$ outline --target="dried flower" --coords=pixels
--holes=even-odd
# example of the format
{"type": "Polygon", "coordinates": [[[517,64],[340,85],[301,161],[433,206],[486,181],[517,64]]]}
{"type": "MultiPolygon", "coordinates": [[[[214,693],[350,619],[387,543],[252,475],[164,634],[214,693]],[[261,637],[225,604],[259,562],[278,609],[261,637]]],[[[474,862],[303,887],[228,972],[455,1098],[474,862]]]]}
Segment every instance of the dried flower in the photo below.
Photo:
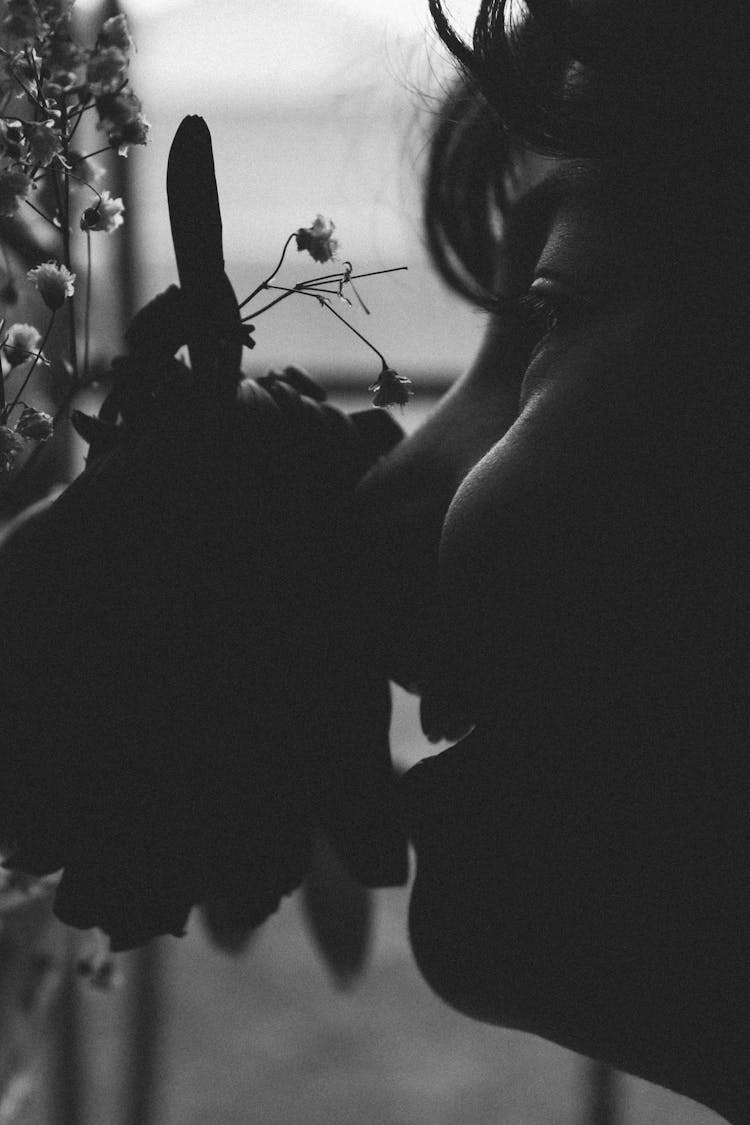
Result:
{"type": "Polygon", "coordinates": [[[24,173],[16,169],[8,169],[0,173],[0,217],[11,217],[15,215],[22,201],[28,196],[32,183],[30,178],[24,173]]]}
{"type": "Polygon", "coordinates": [[[23,363],[37,353],[42,336],[34,326],[24,323],[16,323],[11,326],[3,343],[2,348],[3,353],[12,368],[23,363]]]}
{"type": "Polygon", "coordinates": [[[38,124],[31,127],[26,136],[28,153],[31,163],[45,167],[49,165],[57,154],[62,151],[62,141],[57,131],[48,124],[38,124]]]}
{"type": "Polygon", "coordinates": [[[0,472],[9,471],[13,466],[18,453],[23,447],[23,442],[21,438],[14,429],[6,425],[0,425],[0,472]]]}
{"type": "Polygon", "coordinates": [[[110,144],[117,146],[118,155],[127,157],[129,145],[143,145],[147,144],[148,134],[151,126],[142,113],[138,113],[135,117],[122,125],[111,130],[109,134],[110,144]]]}
{"type": "Polygon", "coordinates": [[[60,308],[68,297],[72,297],[74,293],[75,274],[71,273],[65,266],[52,261],[48,261],[28,271],[27,278],[34,283],[46,305],[54,311],[60,308]]]}
{"type": "Polygon", "coordinates": [[[373,394],[373,405],[377,407],[387,407],[393,405],[405,405],[413,394],[412,382],[406,377],[400,375],[391,368],[384,367],[377,381],[367,389],[373,394]]]}
{"type": "Polygon", "coordinates": [[[332,237],[336,226],[331,219],[326,219],[319,213],[310,228],[299,228],[295,235],[298,251],[308,251],[314,260],[321,263],[329,261],[335,256],[338,250],[338,241],[332,237]]]}
{"type": "Polygon", "coordinates": [[[87,82],[93,94],[97,96],[116,92],[125,83],[128,63],[128,58],[118,46],[106,46],[94,52],[88,60],[87,69],[87,82]]]}
{"type": "Polygon", "coordinates": [[[126,54],[131,50],[132,42],[126,16],[121,13],[106,20],[101,27],[98,38],[98,43],[105,47],[115,47],[126,54]]]}
{"type": "Polygon", "coordinates": [[[123,224],[124,205],[121,198],[112,198],[108,190],[104,190],[97,204],[85,210],[81,218],[80,225],[83,231],[102,231],[106,233],[111,233],[123,224]]]}
{"type": "Polygon", "coordinates": [[[141,102],[131,90],[125,89],[115,93],[106,94],[96,100],[101,126],[106,132],[111,146],[117,148],[120,155],[127,155],[127,147],[132,144],[146,145],[150,127],[141,110],[141,102]]]}
{"type": "Polygon", "coordinates": [[[49,414],[26,407],[23,411],[16,426],[16,433],[26,440],[37,440],[43,442],[47,440],[52,436],[54,429],[53,419],[49,414]]]}

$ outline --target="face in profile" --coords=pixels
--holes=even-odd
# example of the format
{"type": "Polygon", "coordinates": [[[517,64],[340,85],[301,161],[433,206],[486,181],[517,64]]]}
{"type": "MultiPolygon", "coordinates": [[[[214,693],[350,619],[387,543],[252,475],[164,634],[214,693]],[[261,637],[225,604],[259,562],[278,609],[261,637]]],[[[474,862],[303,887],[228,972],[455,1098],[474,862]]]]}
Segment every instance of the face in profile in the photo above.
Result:
{"type": "Polygon", "coordinates": [[[603,163],[525,156],[519,152],[509,174],[508,203],[495,256],[499,313],[490,317],[476,360],[422,427],[370,473],[359,493],[381,553],[383,640],[391,676],[421,692],[423,724],[429,736],[454,738],[474,726],[469,738],[407,776],[406,789],[418,862],[410,919],[413,950],[428,981],[449,1003],[478,1018],[530,1030],[721,1107],[733,1109],[725,1078],[744,999],[747,974],[734,937],[750,923],[739,869],[727,867],[726,854],[747,855],[744,805],[738,794],[745,724],[747,485],[745,362],[748,332],[721,285],[721,264],[693,254],[686,229],[683,258],[666,208],[603,163]],[[689,1064],[697,1027],[710,1011],[719,1044],[697,1069],[689,1064]]]}
{"type": "Polygon", "coordinates": [[[377,467],[360,489],[363,502],[395,562],[383,572],[399,578],[381,595],[392,610],[391,673],[408,686],[420,686],[429,733],[443,737],[466,721],[515,721],[525,706],[554,707],[557,694],[588,696],[593,680],[616,679],[640,692],[658,680],[738,670],[729,657],[730,637],[720,588],[735,590],[739,572],[721,546],[721,520],[741,520],[744,455],[741,434],[745,398],[741,375],[746,329],[727,308],[708,266],[693,277],[694,263],[675,257],[674,242],[619,182],[616,170],[594,163],[517,154],[510,178],[509,202],[497,251],[496,288],[502,311],[490,317],[475,363],[444,398],[426,424],[377,467]],[[713,598],[711,612],[699,609],[703,597],[713,598]]]}

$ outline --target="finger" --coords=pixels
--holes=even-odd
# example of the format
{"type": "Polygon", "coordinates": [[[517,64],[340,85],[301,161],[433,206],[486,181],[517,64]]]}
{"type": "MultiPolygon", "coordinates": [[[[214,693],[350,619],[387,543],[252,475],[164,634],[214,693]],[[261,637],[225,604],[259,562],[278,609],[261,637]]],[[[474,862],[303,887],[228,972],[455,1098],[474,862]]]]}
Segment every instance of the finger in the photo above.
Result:
{"type": "Polygon", "coordinates": [[[314,381],[306,370],[295,365],[289,365],[284,368],[280,377],[299,393],[320,402],[326,401],[327,394],[324,388],[314,381]]]}

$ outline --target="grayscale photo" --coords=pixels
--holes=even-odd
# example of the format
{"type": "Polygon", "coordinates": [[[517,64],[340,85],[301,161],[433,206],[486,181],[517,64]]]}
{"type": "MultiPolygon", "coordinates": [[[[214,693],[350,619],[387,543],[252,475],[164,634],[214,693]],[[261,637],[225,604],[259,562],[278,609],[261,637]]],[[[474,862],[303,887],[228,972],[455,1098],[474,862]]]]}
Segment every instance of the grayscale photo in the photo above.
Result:
{"type": "Polygon", "coordinates": [[[739,0],[213,0],[0,0],[0,1125],[750,1125],[750,92],[750,10],[739,0]]]}

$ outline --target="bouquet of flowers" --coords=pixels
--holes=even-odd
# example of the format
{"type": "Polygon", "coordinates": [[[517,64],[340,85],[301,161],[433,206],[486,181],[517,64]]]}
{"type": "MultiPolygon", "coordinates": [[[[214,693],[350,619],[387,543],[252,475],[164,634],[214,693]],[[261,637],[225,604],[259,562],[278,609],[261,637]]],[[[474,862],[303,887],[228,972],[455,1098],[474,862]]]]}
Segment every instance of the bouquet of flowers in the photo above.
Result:
{"type": "MultiPolygon", "coordinates": [[[[292,294],[312,297],[337,316],[333,301],[359,299],[351,264],[288,288],[275,285],[280,266],[240,305],[224,272],[220,216],[208,130],[200,118],[186,118],[175,137],[166,178],[179,281],[138,313],[126,334],[127,354],[112,361],[112,386],[95,418],[75,411],[71,420],[90,445],[86,469],[53,504],[41,506],[10,539],[0,557],[0,595],[6,608],[2,715],[5,738],[0,831],[6,867],[42,878],[61,871],[54,911],[71,926],[101,928],[115,951],[133,947],[160,933],[182,934],[191,907],[201,904],[216,931],[235,947],[308,873],[315,839],[326,840],[355,879],[368,886],[402,883],[407,875],[406,845],[397,806],[388,739],[390,700],[387,680],[368,644],[366,529],[359,527],[351,496],[362,474],[402,437],[399,426],[381,409],[347,415],[326,403],[324,391],[296,367],[250,380],[239,370],[242,348],[253,344],[251,319],[292,294]],[[243,318],[242,309],[263,291],[276,289],[269,304],[243,318]]],[[[43,355],[43,345],[25,348],[32,361],[20,390],[3,405],[4,470],[13,470],[16,441],[47,438],[50,418],[33,430],[24,388],[43,355]]],[[[75,93],[78,114],[106,98],[132,97],[103,74],[125,48],[108,42],[86,60],[87,82],[61,86],[62,104],[75,93]]],[[[320,263],[334,258],[333,224],[320,217],[288,238],[281,261],[293,241],[320,263]]],[[[32,275],[52,315],[72,298],[73,280],[64,261],[32,275]]],[[[372,388],[377,405],[406,401],[411,389],[377,351],[383,368],[372,388]]],[[[115,203],[104,194],[79,220],[85,235],[116,223],[115,203]]],[[[68,139],[45,166],[26,165],[30,191],[41,166],[57,178],[73,176],[68,139]]],[[[50,69],[30,46],[23,54],[39,76],[26,82],[51,113],[51,94],[42,92],[50,69]]],[[[59,38],[71,5],[28,5],[59,38]]],[[[146,139],[140,107],[136,119],[107,133],[112,145],[146,139]]],[[[2,344],[9,365],[20,330],[2,344]]],[[[69,235],[70,211],[61,210],[56,220],[69,235]]]]}
{"type": "Polygon", "coordinates": [[[3,358],[0,397],[0,475],[8,476],[25,448],[52,437],[54,418],[26,402],[26,390],[38,366],[49,365],[44,351],[57,318],[67,321],[67,353],[64,362],[68,387],[60,417],[73,394],[88,380],[90,328],[92,234],[115,232],[123,221],[124,202],[96,186],[102,174],[94,158],[105,152],[126,156],[130,146],[146,144],[149,127],[128,77],[131,40],[125,16],[116,15],[103,22],[93,46],[82,46],[74,37],[72,0],[8,0],[0,5],[0,235],[5,271],[0,300],[8,308],[18,303],[18,259],[28,265],[26,283],[35,286],[47,312],[42,330],[28,323],[8,323],[7,315],[0,318],[0,354],[3,358]],[[73,269],[73,238],[76,228],[85,235],[87,268],[84,290],[83,355],[79,358],[76,306],[76,275],[73,269]],[[84,120],[93,112],[105,143],[89,153],[77,148],[84,120]]]}

